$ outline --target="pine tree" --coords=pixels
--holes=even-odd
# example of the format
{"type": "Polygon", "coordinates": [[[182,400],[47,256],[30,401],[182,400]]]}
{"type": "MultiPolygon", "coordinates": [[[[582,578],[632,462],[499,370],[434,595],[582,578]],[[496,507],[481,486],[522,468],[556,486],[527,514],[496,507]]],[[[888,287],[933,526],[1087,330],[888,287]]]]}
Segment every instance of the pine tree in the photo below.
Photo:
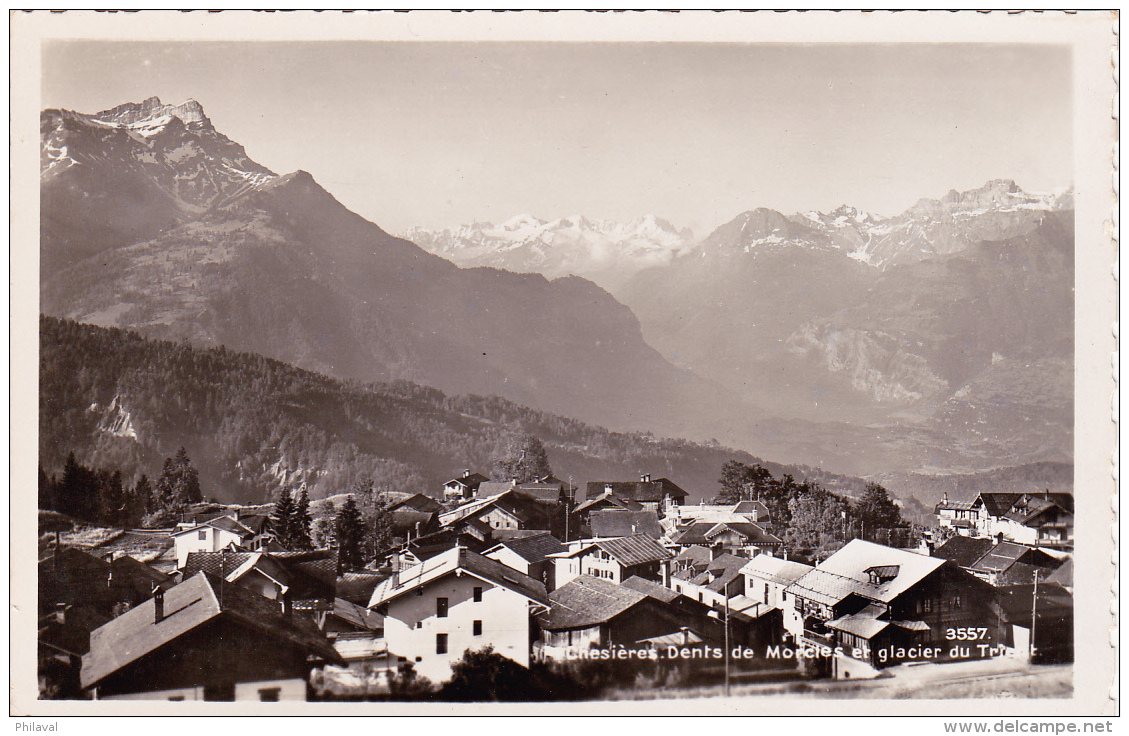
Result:
{"type": "Polygon", "coordinates": [[[133,488],[128,494],[127,507],[127,522],[129,526],[137,526],[145,515],[154,509],[153,488],[146,474],[142,474],[138,479],[133,488]]]}
{"type": "Polygon", "coordinates": [[[309,500],[307,488],[303,485],[292,516],[291,535],[291,542],[294,549],[308,550],[312,549],[311,520],[309,509],[309,500]]]}
{"type": "Polygon", "coordinates": [[[275,540],[286,549],[294,549],[295,516],[296,508],[294,501],[288,490],[284,489],[280,493],[279,497],[274,506],[270,521],[271,529],[275,540]]]}
{"type": "Polygon", "coordinates": [[[185,506],[202,501],[202,494],[197,470],[193,467],[184,447],[181,447],[173,458],[166,459],[156,486],[156,496],[164,510],[179,513],[185,506]]]}
{"type": "Polygon", "coordinates": [[[350,495],[345,501],[336,518],[335,536],[339,552],[339,562],[344,570],[359,568],[363,566],[363,547],[365,532],[364,523],[354,498],[350,495]]]}
{"type": "Polygon", "coordinates": [[[112,471],[102,470],[97,472],[99,495],[100,517],[102,522],[109,526],[127,526],[126,496],[120,470],[112,471]]]}

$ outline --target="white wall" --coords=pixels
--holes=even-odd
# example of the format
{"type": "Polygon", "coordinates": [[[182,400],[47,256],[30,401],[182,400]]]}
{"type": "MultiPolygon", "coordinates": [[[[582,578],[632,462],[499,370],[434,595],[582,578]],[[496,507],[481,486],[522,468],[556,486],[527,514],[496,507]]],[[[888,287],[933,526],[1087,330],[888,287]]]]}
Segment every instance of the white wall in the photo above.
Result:
{"type": "MultiPolygon", "coordinates": [[[[261,701],[260,690],[279,688],[279,701],[306,701],[306,681],[299,678],[241,683],[235,684],[235,701],[261,701]]],[[[204,688],[199,686],[191,688],[183,688],[109,696],[99,699],[112,700],[165,700],[202,701],[204,697],[204,688]]]]}
{"type": "Polygon", "coordinates": [[[174,538],[176,550],[178,568],[183,568],[189,553],[194,552],[216,552],[232,544],[243,545],[243,537],[227,531],[205,526],[179,535],[174,538]],[[201,530],[204,534],[204,539],[199,539],[201,530]]]}
{"type": "Polygon", "coordinates": [[[477,650],[493,644],[494,651],[528,668],[530,659],[529,612],[528,599],[506,588],[497,586],[465,573],[458,577],[453,573],[423,586],[421,596],[412,590],[389,603],[385,621],[385,638],[390,654],[402,657],[414,665],[416,672],[438,684],[450,678],[450,665],[461,658],[466,649],[477,650]],[[439,596],[448,598],[448,615],[445,619],[436,617],[436,600],[439,596]],[[436,640],[439,633],[448,634],[448,650],[446,654],[436,653],[436,640]],[[483,588],[482,602],[473,602],[473,589],[476,585],[483,588]],[[482,635],[472,635],[474,619],[482,621],[482,635]]]}
{"type": "Polygon", "coordinates": [[[487,557],[495,560],[527,575],[530,575],[530,564],[522,557],[506,547],[502,547],[485,555],[487,557]]]}

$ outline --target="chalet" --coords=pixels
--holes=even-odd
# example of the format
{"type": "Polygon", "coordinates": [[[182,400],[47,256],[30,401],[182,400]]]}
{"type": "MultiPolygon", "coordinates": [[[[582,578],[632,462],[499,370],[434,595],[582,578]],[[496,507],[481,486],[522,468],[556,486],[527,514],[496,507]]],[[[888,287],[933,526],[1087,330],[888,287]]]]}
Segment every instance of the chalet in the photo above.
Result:
{"type": "Polygon", "coordinates": [[[443,510],[442,505],[436,500],[421,493],[417,493],[402,499],[388,507],[388,512],[395,512],[402,509],[409,509],[413,511],[427,513],[437,513],[443,510]]]}
{"type": "Polygon", "coordinates": [[[724,608],[729,600],[745,593],[745,579],[741,570],[749,559],[726,553],[711,560],[700,573],[695,567],[671,574],[670,587],[679,593],[716,609],[724,608]]]}
{"type": "Polygon", "coordinates": [[[1000,531],[1006,539],[1025,544],[1065,549],[1073,549],[1074,501],[1071,493],[1024,494],[1016,500],[1000,522],[1000,531]]]}
{"type": "Polygon", "coordinates": [[[443,486],[443,495],[446,500],[466,500],[474,497],[479,488],[480,484],[489,480],[486,476],[478,473],[472,473],[469,469],[463,471],[462,475],[446,482],[443,486]]]}
{"type": "Polygon", "coordinates": [[[265,535],[254,531],[238,521],[231,515],[214,518],[173,532],[172,536],[175,544],[178,568],[183,568],[189,554],[193,552],[217,552],[228,547],[250,551],[265,544],[265,535]]]}
{"type": "Polygon", "coordinates": [[[384,616],[385,641],[389,654],[388,669],[394,670],[402,663],[412,663],[417,673],[438,683],[450,678],[452,664],[467,651],[492,646],[495,652],[525,666],[529,666],[534,633],[532,615],[548,606],[549,601],[542,583],[497,561],[457,546],[394,575],[376,587],[368,607],[384,616]]]}
{"type": "Polygon", "coordinates": [[[569,506],[574,505],[576,486],[550,475],[546,475],[531,481],[519,483],[515,480],[500,482],[483,482],[476,493],[478,499],[487,498],[510,490],[514,490],[541,503],[553,506],[569,506]]]}
{"type": "Polygon", "coordinates": [[[629,536],[637,534],[644,534],[656,540],[660,539],[665,535],[656,512],[644,510],[634,511],[615,509],[611,510],[592,511],[588,517],[588,530],[591,538],[609,538],[629,536]]]}
{"type": "Polygon", "coordinates": [[[671,565],[672,573],[691,569],[698,573],[704,572],[712,559],[716,556],[710,548],[699,545],[682,548],[673,559],[671,565]]]}
{"type": "Polygon", "coordinates": [[[407,544],[407,551],[419,561],[423,561],[458,546],[480,553],[494,545],[495,534],[497,530],[492,530],[486,522],[472,517],[468,517],[457,521],[440,530],[412,540],[407,544]]]}
{"type": "Polygon", "coordinates": [[[544,583],[547,591],[552,591],[555,587],[555,558],[550,556],[567,551],[567,547],[550,534],[542,533],[534,536],[522,537],[505,541],[484,552],[484,556],[502,563],[544,583]]]}
{"type": "Polygon", "coordinates": [[[635,648],[649,638],[679,633],[686,627],[683,616],[657,598],[637,590],[588,575],[580,575],[551,593],[549,609],[538,617],[542,634],[542,655],[551,659],[567,658],[573,653],[591,648],[609,649],[615,647],[635,648]]]}
{"type": "Polygon", "coordinates": [[[435,511],[421,511],[408,506],[401,506],[390,511],[392,535],[395,540],[409,541],[439,530],[439,514],[435,511]]]}
{"type": "Polygon", "coordinates": [[[239,552],[191,553],[184,567],[184,579],[204,571],[228,583],[242,587],[274,601],[287,601],[295,611],[305,612],[320,625],[324,622],[326,612],[333,609],[336,593],[338,555],[336,549],[283,552],[239,552]]]}
{"type": "Polygon", "coordinates": [[[613,510],[638,512],[644,510],[643,505],[633,500],[619,497],[609,490],[594,496],[589,496],[587,500],[576,506],[575,511],[581,524],[588,524],[590,520],[590,515],[597,511],[606,511],[613,510]]]}
{"type": "Polygon", "coordinates": [[[606,493],[621,499],[634,501],[647,510],[667,515],[674,515],[676,507],[680,506],[688,494],[675,483],[665,478],[652,480],[650,474],[643,474],[638,482],[602,481],[591,481],[587,483],[586,499],[595,499],[606,493]]]}
{"type": "Polygon", "coordinates": [[[334,600],[334,606],[326,617],[323,630],[334,648],[354,674],[363,674],[367,665],[376,664],[385,660],[386,650],[384,642],[384,618],[376,612],[339,598],[334,600]]]}
{"type": "Polygon", "coordinates": [[[99,699],[216,700],[305,700],[311,662],[344,663],[314,623],[255,593],[201,572],[112,620],[92,633],[89,654],[82,660],[81,683],[99,699]]]}
{"type": "Polygon", "coordinates": [[[949,500],[947,492],[943,496],[942,501],[935,506],[934,512],[938,518],[938,527],[945,529],[950,529],[962,536],[977,536],[977,522],[978,511],[974,507],[975,501],[961,501],[949,500]]]}
{"type": "MultiPolygon", "coordinates": [[[[787,598],[784,625],[794,642],[828,655],[811,661],[814,665],[827,668],[835,677],[876,677],[880,668],[915,658],[907,653],[916,651],[918,658],[931,661],[948,656],[953,645],[945,636],[949,628],[974,627],[994,632],[999,619],[989,607],[994,594],[991,586],[946,560],[855,539],[784,590],[787,598]],[[829,656],[841,645],[844,655],[829,656]]],[[[970,646],[973,657],[979,650],[970,646]]],[[[996,643],[988,637],[982,643],[996,643]]]]}
{"type": "Polygon", "coordinates": [[[660,580],[666,577],[668,572],[667,563],[673,556],[670,552],[644,533],[627,537],[592,540],[573,543],[571,550],[553,556],[556,560],[556,583],[558,587],[581,575],[586,575],[607,580],[617,584],[634,575],[651,580],[660,580]]]}
{"type": "Polygon", "coordinates": [[[499,494],[482,499],[472,501],[440,515],[439,519],[441,527],[446,528],[472,518],[481,522],[491,529],[536,529],[548,531],[551,523],[551,515],[542,504],[527,496],[517,492],[512,488],[499,494]]]}
{"type": "Polygon", "coordinates": [[[672,541],[680,547],[703,546],[717,551],[740,552],[747,556],[763,553],[779,553],[783,548],[783,540],[767,531],[760,525],[750,522],[719,522],[706,521],[692,523],[678,530],[672,541]]]}
{"type": "Polygon", "coordinates": [[[745,594],[755,601],[783,610],[786,603],[786,588],[815,568],[806,564],[762,554],[754,557],[741,568],[741,572],[745,577],[745,594]]]}
{"type": "Polygon", "coordinates": [[[972,508],[975,525],[975,536],[986,538],[994,538],[1002,541],[1006,536],[1002,527],[1004,517],[1016,502],[1022,497],[1023,493],[999,492],[981,492],[972,502],[972,508]]]}

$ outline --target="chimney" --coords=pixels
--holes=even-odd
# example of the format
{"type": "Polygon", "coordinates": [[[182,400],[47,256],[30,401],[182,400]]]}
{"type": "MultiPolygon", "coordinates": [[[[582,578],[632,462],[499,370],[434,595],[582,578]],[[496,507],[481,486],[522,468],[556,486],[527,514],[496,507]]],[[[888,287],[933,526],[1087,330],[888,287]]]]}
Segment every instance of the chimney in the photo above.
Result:
{"type": "Polygon", "coordinates": [[[641,482],[650,482],[652,476],[648,473],[646,473],[641,475],[641,482]]]}
{"type": "Polygon", "coordinates": [[[469,477],[470,473],[470,469],[464,469],[462,477],[465,478],[469,477]]]}
{"type": "Polygon", "coordinates": [[[392,558],[393,571],[391,581],[392,587],[394,588],[400,585],[400,554],[394,554],[392,558]]]}
{"type": "Polygon", "coordinates": [[[681,642],[683,646],[690,644],[689,630],[687,627],[680,627],[681,642]]]}
{"type": "Polygon", "coordinates": [[[66,613],[67,605],[61,602],[56,604],[55,618],[58,624],[63,625],[66,623],[66,613]]]}
{"type": "Polygon", "coordinates": [[[671,560],[666,560],[661,563],[661,569],[663,585],[665,587],[670,588],[671,566],[671,560]]]}
{"type": "Polygon", "coordinates": [[[942,503],[946,503],[948,500],[948,496],[947,492],[948,491],[944,492],[943,493],[942,503]]]}
{"type": "Polygon", "coordinates": [[[153,589],[154,613],[154,623],[160,623],[164,617],[164,591],[161,587],[157,586],[153,589]]]}
{"type": "Polygon", "coordinates": [[[290,591],[288,589],[282,593],[281,602],[282,600],[282,611],[285,616],[288,616],[292,614],[293,610],[292,600],[290,591]]]}

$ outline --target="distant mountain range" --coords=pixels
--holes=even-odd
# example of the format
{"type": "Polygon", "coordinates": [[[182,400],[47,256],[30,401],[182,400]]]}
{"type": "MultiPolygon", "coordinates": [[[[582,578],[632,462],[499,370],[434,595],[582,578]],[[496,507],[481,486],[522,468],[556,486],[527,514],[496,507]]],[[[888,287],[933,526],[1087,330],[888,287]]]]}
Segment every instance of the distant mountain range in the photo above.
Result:
{"type": "Polygon", "coordinates": [[[787,216],[764,208],[744,213],[700,241],[655,216],[620,225],[574,217],[545,221],[528,216],[430,233],[413,229],[410,237],[434,252],[392,235],[348,210],[303,171],[280,176],[249,159],[242,147],[215,130],[199,103],[168,105],[152,98],[93,114],[48,109],[41,114],[41,309],[45,314],[170,339],[253,352],[342,379],[424,383],[450,394],[498,395],[523,405],[615,429],[718,442],[776,460],[808,464],[855,475],[922,470],[971,472],[999,466],[1072,459],[1073,231],[1070,195],[1034,196],[1005,181],[919,203],[898,217],[884,218],[850,209],[787,216]]]}

